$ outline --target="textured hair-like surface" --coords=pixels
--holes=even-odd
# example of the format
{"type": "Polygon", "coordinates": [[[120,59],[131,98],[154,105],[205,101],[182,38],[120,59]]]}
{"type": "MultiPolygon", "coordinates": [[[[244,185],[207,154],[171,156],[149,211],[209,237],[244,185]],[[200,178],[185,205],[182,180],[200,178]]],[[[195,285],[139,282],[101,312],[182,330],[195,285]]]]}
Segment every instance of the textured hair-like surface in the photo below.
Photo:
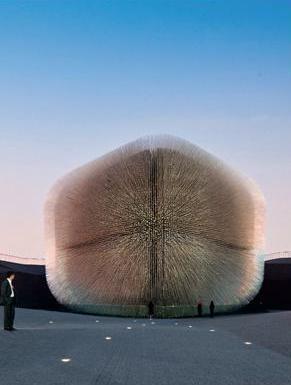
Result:
{"type": "Polygon", "coordinates": [[[264,199],[254,183],[239,175],[212,155],[184,140],[169,136],[144,137],[128,144],[70,173],[59,181],[50,192],[45,208],[45,227],[47,250],[46,266],[48,283],[53,293],[60,302],[80,311],[137,316],[146,314],[148,302],[153,301],[159,316],[175,316],[192,314],[198,300],[208,305],[212,299],[219,309],[246,304],[258,291],[263,277],[262,264],[257,255],[263,245],[264,199]]]}

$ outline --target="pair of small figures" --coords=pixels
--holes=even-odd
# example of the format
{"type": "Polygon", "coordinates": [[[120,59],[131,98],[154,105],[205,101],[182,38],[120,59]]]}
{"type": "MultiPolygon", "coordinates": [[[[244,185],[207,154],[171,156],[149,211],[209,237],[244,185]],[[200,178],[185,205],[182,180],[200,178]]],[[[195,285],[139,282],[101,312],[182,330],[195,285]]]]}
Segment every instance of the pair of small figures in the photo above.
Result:
{"type": "MultiPolygon", "coordinates": [[[[209,306],[210,315],[213,319],[214,315],[214,313],[215,307],[214,302],[212,299],[209,306]]],[[[203,306],[201,301],[199,301],[197,305],[197,312],[199,317],[203,316],[202,315],[202,312],[203,306]]]]}

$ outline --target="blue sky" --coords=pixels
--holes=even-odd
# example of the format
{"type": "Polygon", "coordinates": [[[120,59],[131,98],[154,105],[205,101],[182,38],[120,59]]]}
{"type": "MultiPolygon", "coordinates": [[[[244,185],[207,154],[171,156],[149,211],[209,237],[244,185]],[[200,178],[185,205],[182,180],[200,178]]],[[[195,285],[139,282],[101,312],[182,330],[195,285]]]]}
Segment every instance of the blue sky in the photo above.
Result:
{"type": "Polygon", "coordinates": [[[55,180],[69,170],[127,142],[148,134],[169,133],[188,139],[223,159],[234,167],[256,180],[265,194],[267,202],[267,236],[266,251],[291,249],[290,229],[291,225],[291,111],[290,63],[291,55],[291,1],[270,1],[124,1],[2,1],[0,5],[0,167],[2,182],[0,193],[0,251],[10,251],[20,255],[39,256],[44,254],[42,219],[42,208],[46,193],[55,180]]]}

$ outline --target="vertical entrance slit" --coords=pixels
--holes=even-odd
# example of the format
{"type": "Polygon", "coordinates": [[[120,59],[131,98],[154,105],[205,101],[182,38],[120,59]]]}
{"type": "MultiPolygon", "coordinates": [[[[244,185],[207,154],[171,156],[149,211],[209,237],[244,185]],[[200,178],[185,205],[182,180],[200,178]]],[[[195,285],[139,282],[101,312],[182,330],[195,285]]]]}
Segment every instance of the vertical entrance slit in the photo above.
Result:
{"type": "Polygon", "coordinates": [[[150,240],[149,238],[150,246],[150,251],[149,255],[150,261],[150,269],[149,273],[150,277],[150,291],[151,301],[156,302],[158,294],[158,290],[157,286],[158,282],[158,273],[157,238],[158,234],[157,223],[157,212],[158,208],[157,203],[158,196],[157,173],[157,160],[156,151],[152,149],[151,153],[150,164],[150,240]]]}

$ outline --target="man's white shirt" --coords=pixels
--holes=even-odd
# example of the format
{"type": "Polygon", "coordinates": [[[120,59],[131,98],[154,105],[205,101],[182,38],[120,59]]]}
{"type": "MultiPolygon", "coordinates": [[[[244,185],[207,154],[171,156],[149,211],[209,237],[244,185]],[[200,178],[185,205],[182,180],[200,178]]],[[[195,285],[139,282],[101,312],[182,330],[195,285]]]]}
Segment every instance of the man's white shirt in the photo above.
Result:
{"type": "Polygon", "coordinates": [[[10,297],[14,297],[14,289],[11,281],[8,277],[7,279],[10,285],[11,290],[11,294],[10,297]]]}

